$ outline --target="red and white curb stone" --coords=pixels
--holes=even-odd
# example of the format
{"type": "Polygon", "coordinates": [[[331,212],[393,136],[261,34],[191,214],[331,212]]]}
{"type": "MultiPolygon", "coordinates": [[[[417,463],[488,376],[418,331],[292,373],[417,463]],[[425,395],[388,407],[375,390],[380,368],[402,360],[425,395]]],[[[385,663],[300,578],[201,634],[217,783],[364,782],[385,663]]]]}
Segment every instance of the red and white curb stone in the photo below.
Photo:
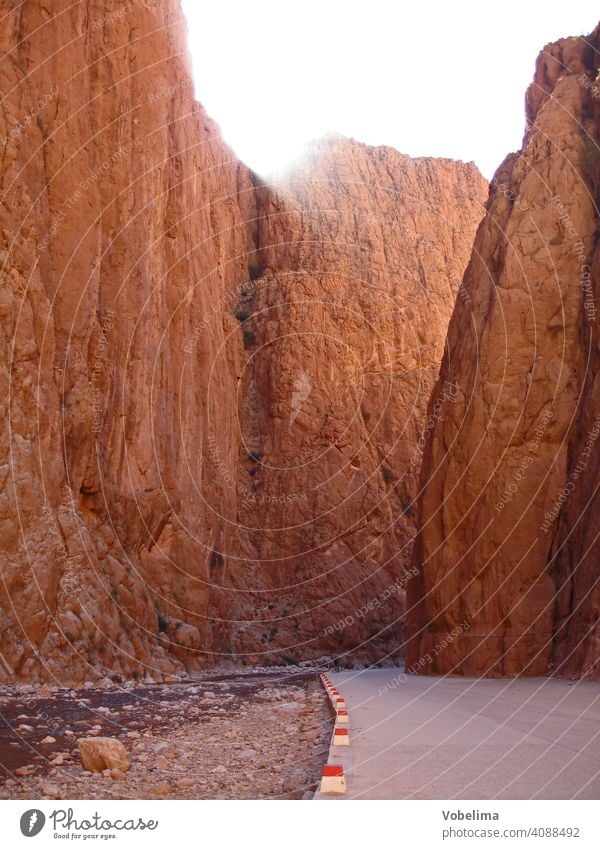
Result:
{"type": "Polygon", "coordinates": [[[346,746],[350,745],[349,739],[348,728],[341,728],[336,726],[334,729],[332,744],[335,746],[346,746]]]}
{"type": "Polygon", "coordinates": [[[347,789],[345,780],[343,767],[336,765],[327,765],[323,768],[320,788],[320,792],[324,794],[340,795],[345,794],[347,789]]]}
{"type": "MultiPolygon", "coordinates": [[[[320,679],[329,697],[336,718],[330,746],[329,761],[334,757],[334,748],[339,752],[339,747],[350,747],[350,739],[348,731],[349,717],[345,701],[341,696],[338,690],[333,685],[330,678],[326,673],[321,673],[320,679]]],[[[343,764],[330,762],[323,768],[319,793],[325,795],[342,795],[346,793],[347,789],[343,764]]]]}

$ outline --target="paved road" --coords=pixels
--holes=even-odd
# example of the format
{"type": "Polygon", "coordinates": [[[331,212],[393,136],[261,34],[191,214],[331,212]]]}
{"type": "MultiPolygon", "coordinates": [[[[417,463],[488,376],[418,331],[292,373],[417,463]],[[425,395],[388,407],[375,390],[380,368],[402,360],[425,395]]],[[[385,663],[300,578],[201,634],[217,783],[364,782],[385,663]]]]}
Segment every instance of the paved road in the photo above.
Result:
{"type": "Polygon", "coordinates": [[[329,763],[344,763],[348,786],[347,799],[435,799],[440,798],[483,799],[600,799],[600,684],[591,682],[569,682],[547,678],[531,678],[486,680],[458,678],[404,676],[399,669],[333,673],[332,680],[346,700],[350,715],[350,747],[331,748],[329,763]]]}

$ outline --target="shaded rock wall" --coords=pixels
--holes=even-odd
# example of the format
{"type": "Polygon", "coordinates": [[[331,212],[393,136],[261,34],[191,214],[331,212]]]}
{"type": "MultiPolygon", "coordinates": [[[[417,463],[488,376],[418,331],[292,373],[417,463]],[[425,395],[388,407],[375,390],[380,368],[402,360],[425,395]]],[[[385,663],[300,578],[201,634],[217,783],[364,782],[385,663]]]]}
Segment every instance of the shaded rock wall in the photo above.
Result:
{"type": "Polygon", "coordinates": [[[535,76],[526,96],[527,128],[522,150],[503,161],[492,182],[486,217],[480,226],[463,284],[465,298],[459,298],[452,317],[439,382],[429,407],[436,422],[427,445],[421,477],[420,526],[413,559],[420,576],[409,584],[407,667],[413,671],[478,675],[542,674],[548,670],[592,677],[598,673],[598,503],[600,415],[598,325],[598,192],[600,180],[600,92],[597,81],[599,30],[587,38],[568,38],[546,47],[537,61],[535,76]],[[442,396],[447,381],[456,385],[456,398],[442,396]]]}

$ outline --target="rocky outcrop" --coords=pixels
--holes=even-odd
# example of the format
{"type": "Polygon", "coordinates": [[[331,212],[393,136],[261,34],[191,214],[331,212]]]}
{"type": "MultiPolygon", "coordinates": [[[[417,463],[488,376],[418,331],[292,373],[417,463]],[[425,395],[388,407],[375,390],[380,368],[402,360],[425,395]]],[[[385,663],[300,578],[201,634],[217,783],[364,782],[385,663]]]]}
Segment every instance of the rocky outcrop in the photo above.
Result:
{"type": "Polygon", "coordinates": [[[369,658],[398,649],[405,567],[414,525],[413,507],[426,401],[435,380],[445,329],[481,210],[484,182],[473,165],[407,157],[341,140],[327,140],[301,169],[277,187],[262,186],[221,141],[217,129],[192,97],[181,12],[175,0],[110,8],[99,0],[73,4],[60,1],[49,12],[42,3],[11,4],[3,16],[0,68],[0,246],[4,428],[0,437],[1,502],[0,675],[3,679],[74,681],[164,675],[240,655],[250,662],[309,657],[350,646],[369,658]]]}
{"type": "Polygon", "coordinates": [[[600,180],[600,99],[597,79],[598,29],[588,38],[568,38],[546,47],[538,59],[534,81],[527,93],[527,129],[522,150],[506,158],[493,179],[485,220],[481,224],[449,329],[445,356],[429,413],[436,420],[427,442],[421,479],[420,530],[414,549],[418,578],[409,584],[407,666],[411,671],[479,675],[566,673],[593,677],[599,673],[598,507],[600,412],[598,317],[598,192],[600,180]]]}

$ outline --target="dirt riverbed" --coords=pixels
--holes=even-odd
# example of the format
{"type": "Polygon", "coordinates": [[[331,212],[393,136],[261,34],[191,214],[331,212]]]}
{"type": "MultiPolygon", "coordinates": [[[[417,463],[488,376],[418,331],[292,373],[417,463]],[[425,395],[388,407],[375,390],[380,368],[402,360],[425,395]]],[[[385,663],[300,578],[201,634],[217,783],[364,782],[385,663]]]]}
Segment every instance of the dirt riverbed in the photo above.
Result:
{"type": "Polygon", "coordinates": [[[297,673],[283,671],[230,674],[207,673],[176,684],[129,685],[116,687],[72,689],[18,686],[0,688],[0,798],[101,799],[186,798],[190,799],[235,798],[309,798],[318,782],[322,765],[326,762],[332,722],[325,695],[315,672],[297,673]],[[122,779],[82,770],[76,740],[89,736],[118,737],[131,755],[131,768],[122,779]]]}

